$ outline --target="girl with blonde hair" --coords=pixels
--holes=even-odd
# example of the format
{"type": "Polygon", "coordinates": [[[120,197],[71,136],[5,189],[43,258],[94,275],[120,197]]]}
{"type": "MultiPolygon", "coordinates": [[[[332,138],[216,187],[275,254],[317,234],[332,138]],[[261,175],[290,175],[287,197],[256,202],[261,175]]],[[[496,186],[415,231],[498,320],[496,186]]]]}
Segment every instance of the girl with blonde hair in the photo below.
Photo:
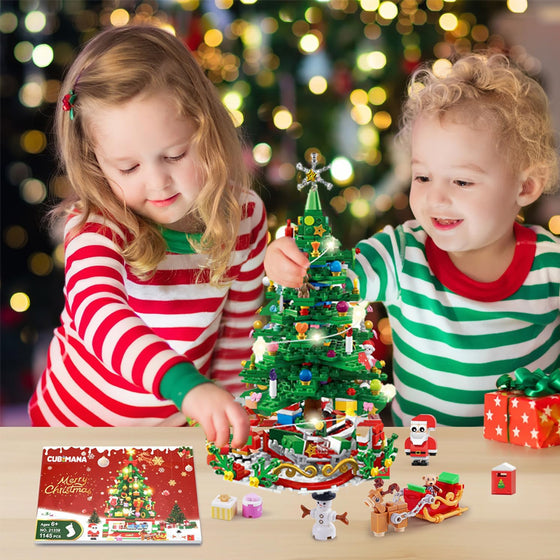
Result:
{"type": "Polygon", "coordinates": [[[70,185],[70,194],[54,212],[66,214],[65,243],[65,306],[49,349],[48,363],[29,405],[34,426],[66,426],[183,425],[187,416],[200,422],[210,440],[225,443],[232,425],[235,444],[243,443],[248,433],[248,418],[230,393],[240,389],[237,375],[242,361],[250,356],[250,330],[262,297],[263,258],[268,236],[264,204],[250,188],[251,179],[243,163],[242,146],[235,128],[214,87],[186,47],[169,32],[148,25],[107,29],[88,42],[65,76],[54,121],[59,158],[70,185]]]}

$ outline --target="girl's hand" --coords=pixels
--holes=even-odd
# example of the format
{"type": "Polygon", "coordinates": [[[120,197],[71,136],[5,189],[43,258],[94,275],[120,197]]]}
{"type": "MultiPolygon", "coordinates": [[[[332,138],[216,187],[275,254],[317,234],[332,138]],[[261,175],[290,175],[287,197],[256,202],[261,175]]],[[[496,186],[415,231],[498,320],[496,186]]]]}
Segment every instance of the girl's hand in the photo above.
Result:
{"type": "Polygon", "coordinates": [[[181,411],[184,415],[194,419],[199,422],[205,432],[207,439],[220,447],[225,445],[229,442],[230,426],[233,427],[233,434],[232,447],[237,448],[243,447],[247,442],[249,434],[249,419],[243,408],[236,402],[231,394],[212,383],[204,383],[195,387],[187,393],[182,402],[181,411]]]}
{"type": "Polygon", "coordinates": [[[282,237],[270,243],[267,249],[265,257],[264,264],[267,276],[274,282],[286,287],[295,288],[300,288],[303,284],[303,279],[309,266],[309,261],[307,255],[299,250],[293,238],[289,237],[282,237]]]}

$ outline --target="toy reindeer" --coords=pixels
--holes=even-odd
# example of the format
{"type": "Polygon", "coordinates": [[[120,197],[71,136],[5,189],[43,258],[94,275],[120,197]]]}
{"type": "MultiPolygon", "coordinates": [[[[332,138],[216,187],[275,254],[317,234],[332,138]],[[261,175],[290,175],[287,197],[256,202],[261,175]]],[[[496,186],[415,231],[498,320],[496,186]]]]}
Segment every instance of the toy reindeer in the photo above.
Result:
{"type": "Polygon", "coordinates": [[[403,532],[407,526],[408,522],[408,506],[402,499],[402,495],[397,494],[395,501],[389,501],[385,502],[384,496],[395,492],[399,493],[400,487],[395,483],[391,484],[385,492],[383,489],[383,480],[376,479],[374,488],[368,493],[368,497],[364,500],[364,504],[370,508],[371,512],[371,529],[376,537],[381,537],[385,535],[389,525],[394,526],[396,532],[403,532]]]}

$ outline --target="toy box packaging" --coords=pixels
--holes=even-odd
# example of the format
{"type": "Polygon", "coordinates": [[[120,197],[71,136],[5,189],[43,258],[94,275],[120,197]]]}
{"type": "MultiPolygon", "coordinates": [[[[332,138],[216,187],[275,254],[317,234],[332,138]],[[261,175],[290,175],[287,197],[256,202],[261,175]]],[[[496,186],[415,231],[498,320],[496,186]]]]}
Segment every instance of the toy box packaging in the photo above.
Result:
{"type": "Polygon", "coordinates": [[[39,543],[166,543],[191,544],[202,543],[192,448],[188,447],[77,447],[43,447],[35,539],[39,543]]]}

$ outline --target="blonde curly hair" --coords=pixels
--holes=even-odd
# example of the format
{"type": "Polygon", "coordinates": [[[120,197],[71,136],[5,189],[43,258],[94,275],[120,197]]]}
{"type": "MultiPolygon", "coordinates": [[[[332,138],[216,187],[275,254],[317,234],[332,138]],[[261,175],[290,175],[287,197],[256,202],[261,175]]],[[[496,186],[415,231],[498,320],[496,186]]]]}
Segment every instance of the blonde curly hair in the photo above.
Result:
{"type": "Polygon", "coordinates": [[[551,192],[556,189],[558,181],[558,159],[554,132],[549,111],[548,99],[542,87],[513,64],[504,54],[474,53],[458,58],[443,75],[436,75],[430,65],[425,65],[414,72],[409,81],[408,96],[403,105],[399,132],[397,136],[401,143],[409,147],[413,123],[420,114],[439,115],[451,115],[463,123],[468,123],[474,127],[486,128],[490,126],[496,135],[498,146],[517,171],[532,169],[534,175],[543,180],[544,192],[551,192]]]}
{"type": "Polygon", "coordinates": [[[92,214],[100,214],[106,219],[115,221],[125,228],[131,241],[122,250],[123,257],[140,278],[149,278],[165,256],[166,245],[158,225],[128,209],[113,193],[97,162],[90,129],[95,117],[94,111],[105,106],[117,106],[141,95],[165,91],[176,100],[179,113],[194,122],[193,148],[198,155],[203,186],[196,200],[192,218],[203,233],[194,250],[207,254],[212,284],[217,285],[231,281],[226,277],[231,252],[234,248],[241,218],[242,196],[251,186],[251,177],[243,162],[242,143],[229,114],[221,102],[216,88],[204,74],[195,58],[178,39],[163,29],[145,25],[136,25],[110,29],[102,32],[87,43],[65,76],[55,117],[55,130],[59,160],[71,186],[71,193],[59,206],[58,213],[76,208],[81,212],[81,222],[74,234],[78,232],[92,214]],[[71,89],[76,94],[72,121],[63,109],[62,99],[71,89]]]}

